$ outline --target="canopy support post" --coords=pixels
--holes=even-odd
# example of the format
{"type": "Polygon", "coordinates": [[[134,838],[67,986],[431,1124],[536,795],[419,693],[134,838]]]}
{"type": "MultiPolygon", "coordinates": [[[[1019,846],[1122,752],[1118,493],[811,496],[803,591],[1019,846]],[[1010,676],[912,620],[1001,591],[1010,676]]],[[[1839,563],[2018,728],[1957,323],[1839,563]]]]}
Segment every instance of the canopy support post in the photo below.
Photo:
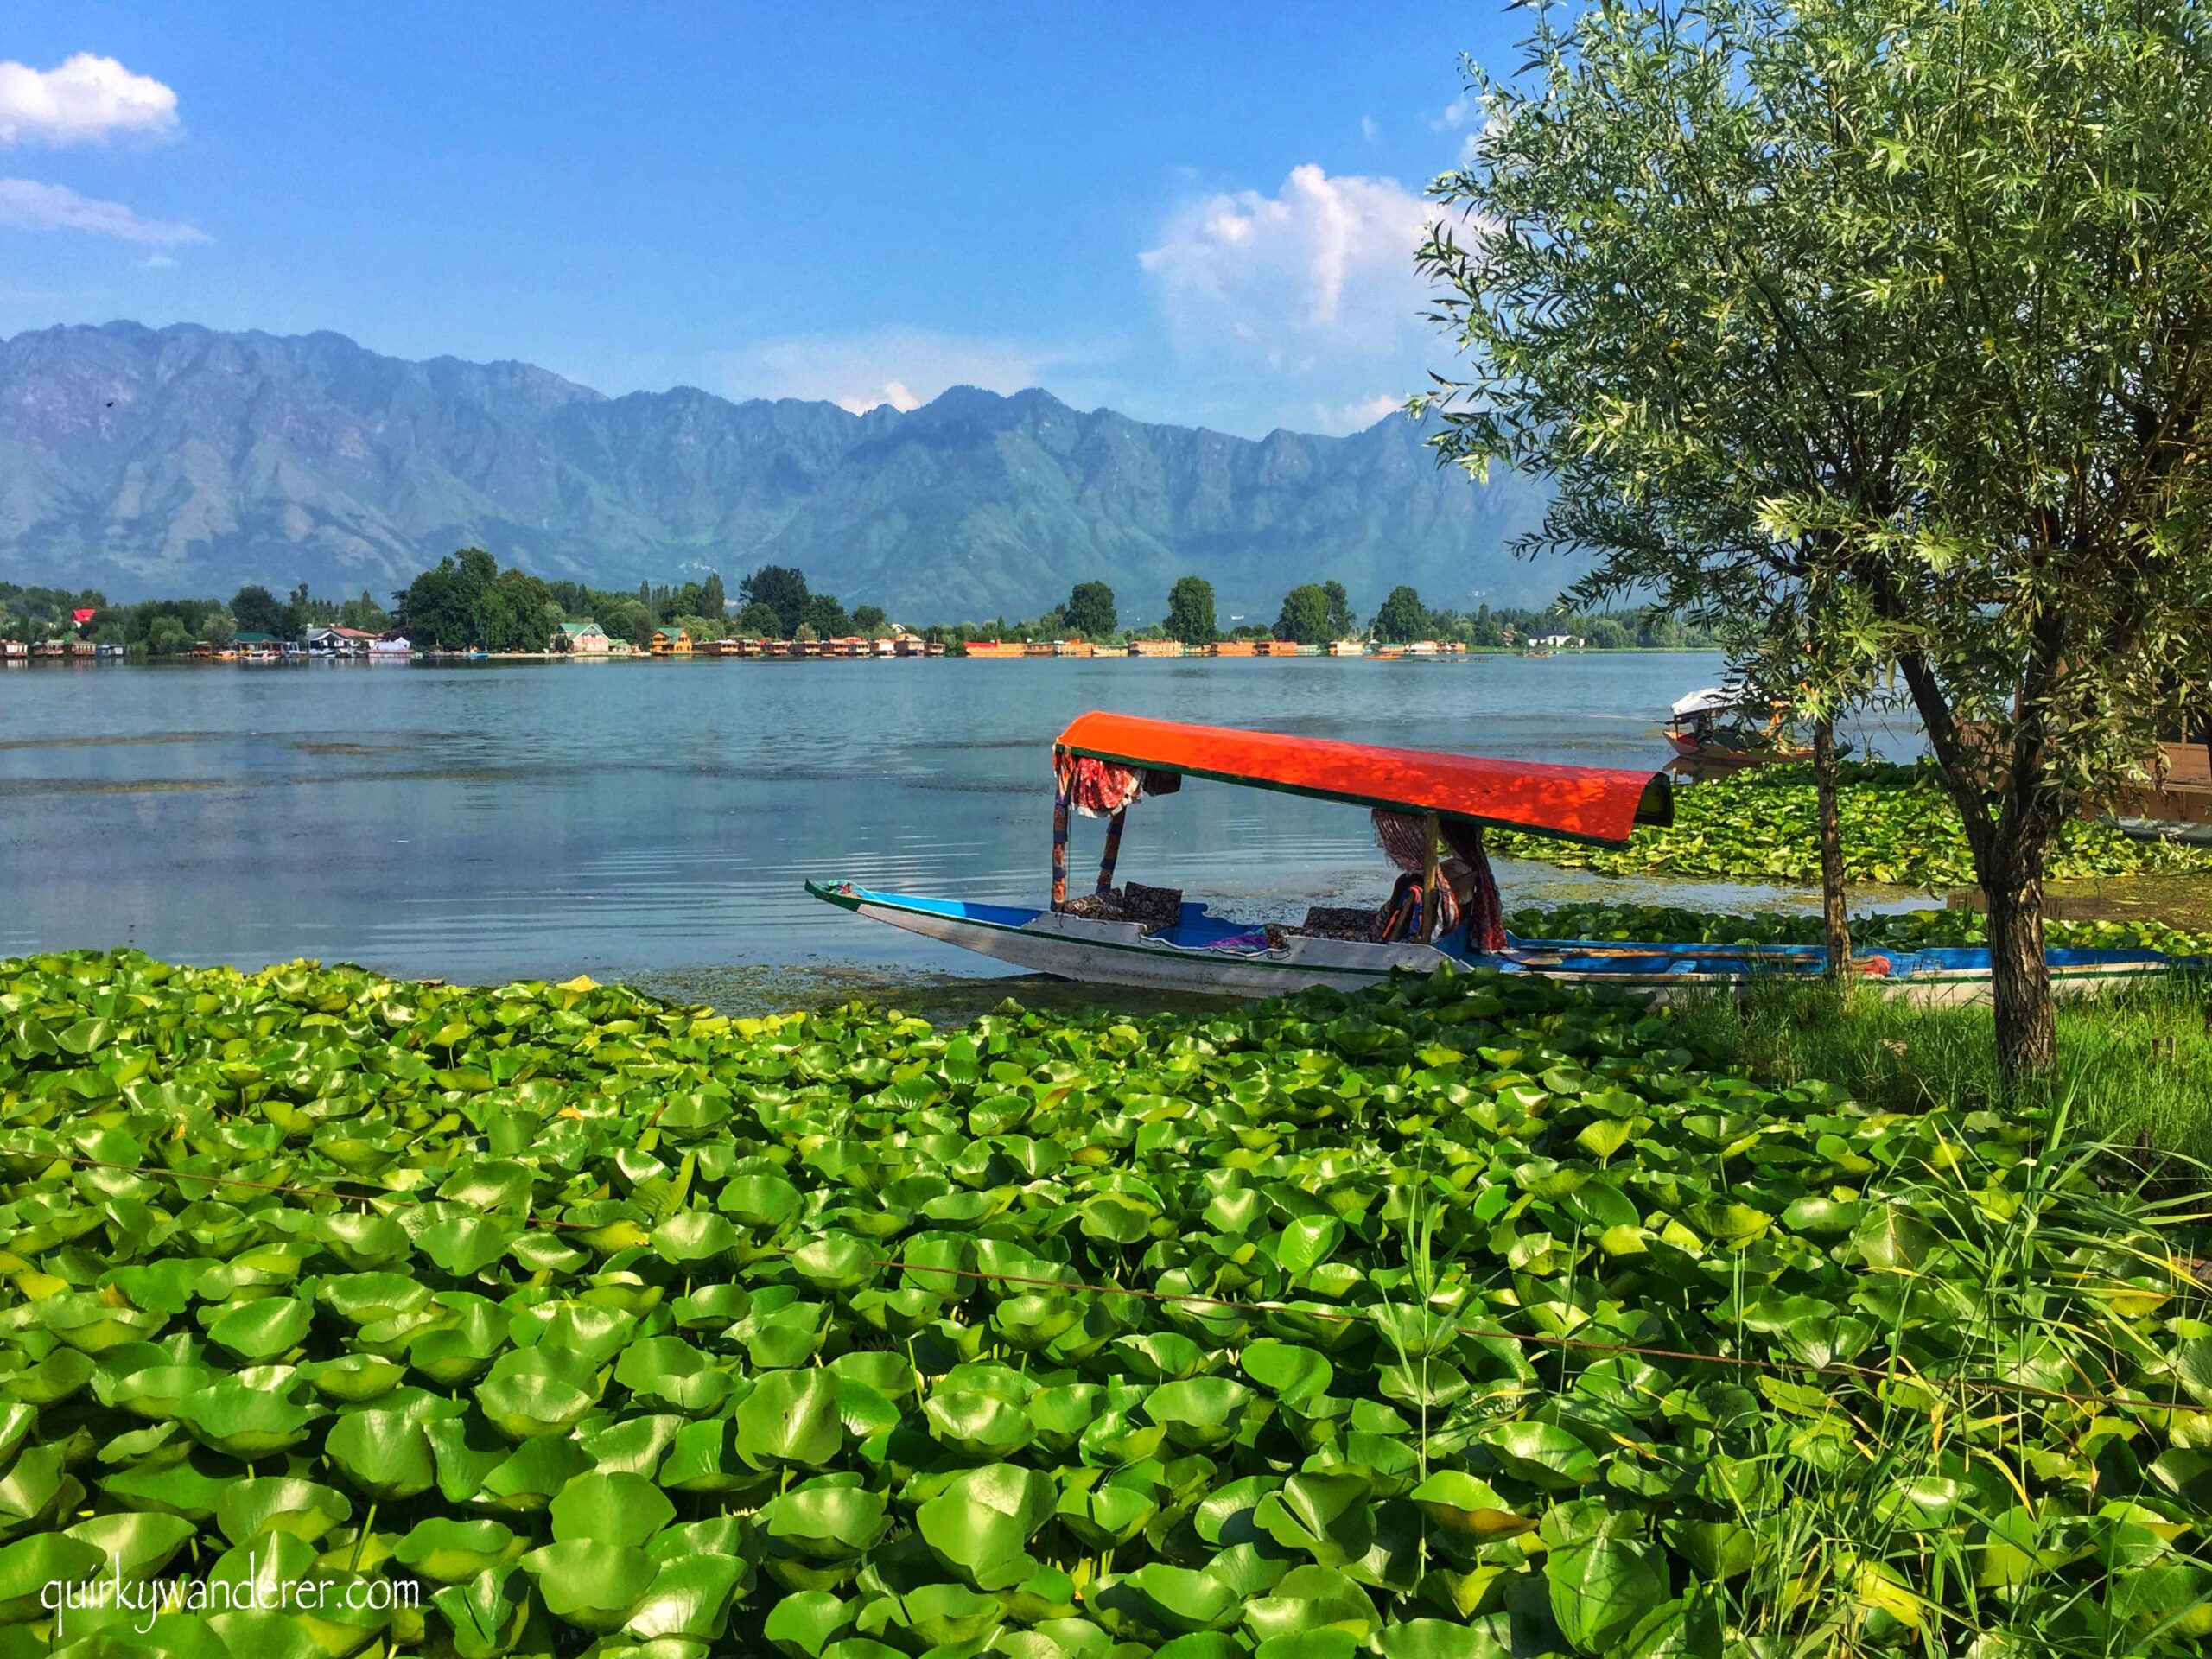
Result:
{"type": "Polygon", "coordinates": [[[1102,894],[1108,893],[1111,888],[1125,824],[1127,808],[1114,811],[1109,818],[1097,881],[1096,892],[1102,894]]]}
{"type": "Polygon", "coordinates": [[[1064,774],[1056,791],[1052,830],[1051,908],[1055,913],[1065,910],[1067,898],[1067,849],[1071,789],[1067,775],[1064,774]]]}
{"type": "Polygon", "coordinates": [[[1439,871],[1439,846],[1440,830],[1438,814],[1431,810],[1424,815],[1424,859],[1421,894],[1421,936],[1424,943],[1433,942],[1437,933],[1439,871]]]}

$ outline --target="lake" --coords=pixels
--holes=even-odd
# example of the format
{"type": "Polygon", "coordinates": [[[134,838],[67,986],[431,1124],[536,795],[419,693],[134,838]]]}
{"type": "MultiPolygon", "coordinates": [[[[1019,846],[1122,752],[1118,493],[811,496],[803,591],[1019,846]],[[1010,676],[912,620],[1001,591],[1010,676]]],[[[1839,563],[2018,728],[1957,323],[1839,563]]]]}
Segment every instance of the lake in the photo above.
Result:
{"type": "MultiPolygon", "coordinates": [[[[784,1000],[849,979],[999,972],[995,964],[830,909],[804,894],[807,877],[1033,904],[1048,887],[1052,737],[1076,714],[1092,709],[1502,756],[1656,768],[1669,758],[1659,725],[1672,699],[1721,677],[1717,656],[1624,653],[1381,663],[1353,659],[703,661],[465,666],[369,665],[12,668],[0,677],[0,953],[128,944],[172,960],[251,965],[304,956],[460,981],[620,976],[740,1002],[784,1000]]],[[[1380,899],[1389,882],[1360,810],[1196,782],[1131,816],[1121,873],[1273,918],[1332,896],[1380,899]]],[[[1649,897],[1662,889],[1505,861],[1498,871],[1509,904],[1591,892],[1649,897]]],[[[1805,902],[1759,889],[1670,883],[1662,891],[1681,902],[1805,902]]],[[[1102,825],[1078,822],[1070,864],[1078,887],[1094,873],[1102,825]]]]}

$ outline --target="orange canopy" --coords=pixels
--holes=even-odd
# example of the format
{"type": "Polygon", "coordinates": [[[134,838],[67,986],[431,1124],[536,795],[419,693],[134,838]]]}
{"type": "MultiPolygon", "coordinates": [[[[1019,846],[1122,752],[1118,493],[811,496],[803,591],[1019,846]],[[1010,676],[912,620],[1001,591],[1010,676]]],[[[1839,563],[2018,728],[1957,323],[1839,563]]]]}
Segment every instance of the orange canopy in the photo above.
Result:
{"type": "Polygon", "coordinates": [[[1059,736],[1055,747],[1069,754],[1399,811],[1434,812],[1441,817],[1600,843],[1624,844],[1637,823],[1669,824],[1673,817],[1670,784],[1663,773],[1499,760],[1174,722],[1093,711],[1077,717],[1059,736]]]}

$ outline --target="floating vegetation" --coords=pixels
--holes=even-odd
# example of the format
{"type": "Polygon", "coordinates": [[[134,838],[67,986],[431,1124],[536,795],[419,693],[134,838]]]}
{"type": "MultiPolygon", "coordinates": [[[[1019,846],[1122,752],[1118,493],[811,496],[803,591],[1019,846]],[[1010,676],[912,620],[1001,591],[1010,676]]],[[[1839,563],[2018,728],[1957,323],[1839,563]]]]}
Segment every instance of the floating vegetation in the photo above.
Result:
{"type": "MultiPolygon", "coordinates": [[[[1492,831],[1488,843],[1493,853],[1611,874],[1815,882],[1819,880],[1817,795],[1808,768],[1767,766],[1675,790],[1673,826],[1640,829],[1626,848],[1594,847],[1517,833],[1492,831]]],[[[1846,879],[1853,882],[1932,890],[1974,885],[1974,868],[1955,804],[1926,768],[1868,764],[1847,768],[1839,802],[1846,879]]],[[[2066,824],[2046,874],[2051,880],[2175,871],[2212,871],[2212,850],[2171,842],[2137,840],[2107,824],[2075,820],[2066,824]]]]}
{"type": "MultiPolygon", "coordinates": [[[[1818,944],[1822,942],[1822,923],[1817,913],[1772,912],[1740,914],[1650,905],[1615,905],[1586,902],[1521,908],[1506,916],[1507,927],[1521,938],[1682,943],[1818,944]]],[[[1859,914],[1850,919],[1854,950],[1970,946],[1987,944],[1986,915],[1973,910],[1946,908],[1859,914]]],[[[2212,934],[2175,928],[2146,918],[2092,920],[2046,918],[2046,946],[2056,948],[2153,950],[2176,957],[2212,957],[2212,934]]]]}
{"type": "Polygon", "coordinates": [[[2068,1148],[2062,1125],[1983,1112],[1874,1113],[1818,1082],[1776,1091],[1702,1067],[1665,1020],[1524,979],[1462,975],[1182,1017],[992,1012],[957,1032],[864,1007],[750,1020],[590,984],[436,987],[300,963],[247,976],[114,954],[0,963],[0,1653],[157,1651],[188,1656],[768,1654],[819,1659],[1001,1654],[1026,1659],[1419,1659],[1813,1652],[2185,1653],[2212,1627],[2204,1530],[2212,1464],[2212,1341],[2194,1230],[2068,1148]],[[313,1587],[317,1612],[51,1611],[43,1586],[108,1576],[313,1587]],[[419,1605],[340,1612],[350,1585],[419,1586],[419,1605]]]}

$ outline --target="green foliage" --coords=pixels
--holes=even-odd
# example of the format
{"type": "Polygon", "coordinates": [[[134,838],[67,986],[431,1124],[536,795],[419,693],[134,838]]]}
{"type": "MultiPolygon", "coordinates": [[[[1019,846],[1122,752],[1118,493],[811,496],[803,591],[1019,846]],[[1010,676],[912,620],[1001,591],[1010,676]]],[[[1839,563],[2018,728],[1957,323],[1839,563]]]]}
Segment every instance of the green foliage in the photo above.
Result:
{"type": "Polygon", "coordinates": [[[0,637],[39,639],[62,637],[72,632],[73,613],[79,609],[105,610],[107,603],[103,594],[90,588],[78,592],[47,587],[27,587],[8,582],[0,582],[0,637]]]}
{"type": "Polygon", "coordinates": [[[238,632],[265,633],[282,639],[287,633],[284,607],[268,588],[257,584],[242,587],[232,598],[228,607],[238,632]]]}
{"type": "Polygon", "coordinates": [[[819,593],[810,595],[802,611],[800,626],[810,628],[816,636],[822,639],[849,637],[855,632],[855,625],[840,601],[834,596],[819,593]]]}
{"type": "Polygon", "coordinates": [[[1306,584],[1292,588],[1286,596],[1273,630],[1273,638],[1308,645],[1324,644],[1332,638],[1331,618],[1334,607],[1329,594],[1318,584],[1306,584]]]}
{"type": "Polygon", "coordinates": [[[1214,590],[1211,583],[1199,576],[1187,575],[1178,579],[1170,590],[1165,630],[1167,636],[1190,646],[1212,644],[1217,634],[1214,590]]]}
{"type": "Polygon", "coordinates": [[[419,575],[399,596],[399,627],[416,647],[440,650],[478,648],[497,652],[543,652],[563,619],[563,608],[546,582],[516,569],[499,571],[492,555],[481,549],[465,549],[419,575]]]}
{"type": "Polygon", "coordinates": [[[764,601],[753,601],[747,604],[737,618],[735,632],[741,638],[775,638],[782,635],[782,620],[778,612],[764,601]]]}
{"type": "Polygon", "coordinates": [[[1119,626],[1113,590],[1103,582],[1090,581],[1075,584],[1069,600],[1062,608],[1068,632],[1094,643],[1112,637],[1119,626]]]}
{"type": "MultiPolygon", "coordinates": [[[[1493,853],[1611,873],[1814,882],[1819,879],[1815,788],[1804,767],[1764,767],[1676,790],[1673,826],[1640,829],[1626,848],[1599,848],[1511,832],[1493,832],[1489,843],[1493,853]]],[[[1976,874],[1955,806],[1931,774],[1923,769],[1852,767],[1840,792],[1846,875],[1850,881],[1930,890],[1974,886],[1976,874]]],[[[2212,869],[2212,852],[2185,844],[2133,839],[2110,825],[2077,819],[2063,825],[2046,868],[2052,879],[2212,869]]]]}
{"type": "Polygon", "coordinates": [[[1376,639],[1394,643],[1409,642],[1430,637],[1432,618],[1414,588],[1402,585],[1393,588],[1376,613],[1371,628],[1376,639]]]}
{"type": "Polygon", "coordinates": [[[2075,1167],[2055,1124],[1982,1111],[1876,1112],[1816,1082],[1777,1090],[1703,1068],[1667,1021],[1521,977],[1447,976],[1187,1017],[1046,1019],[1009,1006],[956,1033],[868,1009],[736,1020],[582,982],[480,989],[396,982],[355,969],[181,969],[126,953],[0,963],[0,1643],[27,1653],[52,1644],[40,1582],[247,1552],[274,1583],[409,1573],[428,1583],[423,1609],[346,1623],[161,1621],[151,1638],[169,1651],[507,1653],[768,1651],[844,1659],[883,1653],[1541,1655],[1863,1650],[1917,1630],[1919,1651],[2183,1652],[2202,1631],[2205,1417],[2157,1402],[2212,1401],[2197,1226],[2075,1167]]]}
{"type": "Polygon", "coordinates": [[[336,620],[340,626],[370,632],[381,633],[390,629],[391,619],[388,612],[373,600],[365,588],[359,595],[346,601],[338,609],[336,620]]]}
{"type": "Polygon", "coordinates": [[[1330,640],[1345,639],[1351,636],[1355,621],[1347,591],[1341,582],[1332,580],[1320,584],[1328,605],[1325,637],[1330,640]]]}
{"type": "Polygon", "coordinates": [[[791,638],[804,620],[810,594],[804,574],[797,569],[771,565],[757,569],[741,580],[739,590],[740,601],[748,609],[758,604],[775,613],[776,626],[767,632],[776,638],[791,638]]]}

